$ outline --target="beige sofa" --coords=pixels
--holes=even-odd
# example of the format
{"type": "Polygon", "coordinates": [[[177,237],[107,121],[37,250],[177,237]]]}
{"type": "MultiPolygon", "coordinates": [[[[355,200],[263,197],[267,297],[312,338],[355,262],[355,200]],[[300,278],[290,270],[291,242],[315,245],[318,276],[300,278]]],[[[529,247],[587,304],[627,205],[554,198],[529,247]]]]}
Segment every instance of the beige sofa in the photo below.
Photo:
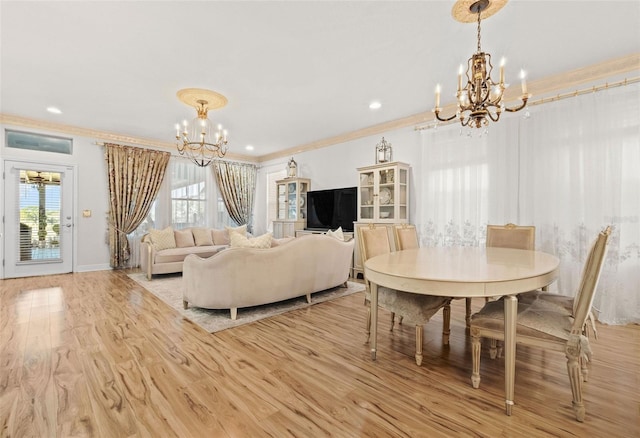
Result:
{"type": "Polygon", "coordinates": [[[189,228],[182,230],[172,230],[174,238],[171,243],[162,242],[162,246],[158,241],[154,242],[154,238],[160,233],[165,232],[165,240],[170,229],[166,228],[165,230],[154,230],[150,233],[143,236],[141,243],[141,268],[146,275],[147,279],[152,280],[152,276],[156,274],[165,274],[182,272],[184,259],[191,254],[196,254],[202,257],[209,257],[221,250],[228,247],[230,242],[228,231],[224,230],[200,228],[189,228]],[[201,237],[204,230],[209,233],[210,239],[201,237]],[[194,232],[199,238],[194,238],[194,232]]]}
{"type": "Polygon", "coordinates": [[[354,247],[354,239],[346,242],[324,235],[306,235],[291,240],[287,243],[266,249],[250,248],[228,248],[206,259],[193,255],[186,256],[183,267],[184,307],[192,306],[214,309],[230,309],[232,320],[237,318],[237,309],[280,301],[305,295],[310,304],[312,293],[346,284],[349,277],[354,247]]]}

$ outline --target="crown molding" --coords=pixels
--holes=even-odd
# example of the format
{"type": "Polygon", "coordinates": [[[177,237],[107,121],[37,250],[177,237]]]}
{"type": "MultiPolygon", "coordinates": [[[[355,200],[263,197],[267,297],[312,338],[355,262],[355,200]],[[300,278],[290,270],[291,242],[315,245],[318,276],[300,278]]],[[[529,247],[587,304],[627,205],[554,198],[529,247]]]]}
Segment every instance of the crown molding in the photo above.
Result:
{"type": "MultiPolygon", "coordinates": [[[[549,95],[564,90],[575,88],[587,83],[640,71],[640,53],[634,53],[629,55],[533,81],[528,82],[529,91],[535,96],[549,95]]],[[[377,135],[394,130],[431,122],[435,120],[433,112],[430,110],[420,113],[374,125],[361,129],[303,144],[277,152],[256,157],[239,154],[228,153],[224,158],[255,163],[259,163],[318,149],[370,136],[377,135]]],[[[102,141],[157,148],[175,151],[175,144],[167,142],[123,135],[114,133],[60,124],[0,113],[0,123],[10,125],[56,132],[77,136],[87,137],[102,141]]],[[[455,102],[443,106],[443,114],[449,114],[455,112],[456,108],[455,102]]],[[[504,97],[508,100],[517,98],[518,90],[512,89],[504,97]]]]}
{"type": "MultiPolygon", "coordinates": [[[[528,82],[529,91],[535,96],[548,95],[563,90],[575,88],[590,82],[596,81],[640,71],[640,53],[634,53],[629,55],[609,60],[604,62],[537,80],[528,82]]],[[[258,157],[258,162],[263,162],[334,145],[369,136],[382,134],[389,131],[432,122],[436,120],[432,109],[417,114],[371,126],[358,130],[308,143],[274,153],[258,157]]],[[[456,104],[453,102],[443,106],[443,114],[454,114],[457,108],[456,104]]],[[[504,96],[507,100],[519,98],[519,90],[512,89],[504,96]]]]}
{"type": "MultiPolygon", "coordinates": [[[[68,125],[50,122],[7,114],[0,113],[0,124],[15,126],[61,133],[68,135],[83,137],[94,138],[98,143],[103,142],[129,145],[134,146],[150,147],[158,149],[166,149],[172,152],[176,150],[175,144],[167,142],[137,137],[127,136],[120,134],[68,125]]],[[[224,158],[226,159],[256,163],[257,161],[255,157],[239,154],[227,153],[224,158]]]]}

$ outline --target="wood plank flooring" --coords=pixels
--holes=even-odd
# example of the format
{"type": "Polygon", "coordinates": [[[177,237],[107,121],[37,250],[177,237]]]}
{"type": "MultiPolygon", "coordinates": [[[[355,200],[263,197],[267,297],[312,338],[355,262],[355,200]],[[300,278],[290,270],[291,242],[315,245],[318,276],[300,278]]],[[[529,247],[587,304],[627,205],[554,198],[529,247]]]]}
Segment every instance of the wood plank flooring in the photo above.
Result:
{"type": "MultiPolygon", "coordinates": [[[[441,313],[425,326],[424,360],[420,368],[414,363],[415,328],[401,325],[389,333],[389,314],[381,310],[377,361],[371,361],[363,330],[366,313],[362,292],[214,334],[205,333],[117,270],[0,281],[0,436],[5,437],[376,437],[553,436],[640,437],[640,326],[598,326],[599,339],[592,343],[594,354],[589,381],[583,386],[587,415],[584,424],[574,420],[564,355],[519,346],[516,367],[516,404],[510,417],[504,414],[503,389],[503,361],[490,359],[485,348],[481,365],[481,388],[474,390],[470,384],[471,364],[470,339],[464,327],[464,300],[453,301],[450,347],[441,345],[441,313]]],[[[481,300],[474,300],[474,309],[481,307],[481,300]]]]}

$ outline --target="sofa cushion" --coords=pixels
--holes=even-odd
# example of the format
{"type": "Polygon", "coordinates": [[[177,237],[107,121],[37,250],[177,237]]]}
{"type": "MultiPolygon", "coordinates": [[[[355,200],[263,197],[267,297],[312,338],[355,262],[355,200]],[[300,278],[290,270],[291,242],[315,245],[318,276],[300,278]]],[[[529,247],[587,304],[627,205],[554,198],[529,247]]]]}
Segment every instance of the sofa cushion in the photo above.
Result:
{"type": "Polygon", "coordinates": [[[230,241],[229,234],[227,230],[212,229],[211,232],[214,245],[230,245],[230,241]]]}
{"type": "Polygon", "coordinates": [[[212,234],[209,229],[201,228],[193,228],[192,231],[196,246],[209,246],[213,245],[213,241],[212,234]]]}
{"type": "Polygon", "coordinates": [[[269,232],[257,237],[253,238],[248,238],[244,235],[239,233],[233,232],[235,233],[230,233],[231,248],[237,247],[260,248],[270,248],[272,241],[272,233],[269,232]]]}
{"type": "Polygon", "coordinates": [[[151,229],[149,233],[151,237],[152,242],[156,251],[159,251],[165,249],[176,248],[176,243],[174,233],[172,227],[168,227],[162,230],[151,229]]]}
{"type": "Polygon", "coordinates": [[[175,248],[167,249],[157,252],[155,256],[155,264],[181,262],[190,254],[195,254],[203,258],[210,257],[225,247],[221,246],[194,246],[188,249],[182,248],[175,248]]]}
{"type": "Polygon", "coordinates": [[[178,248],[192,247],[195,246],[194,239],[191,229],[184,230],[175,230],[174,234],[175,236],[175,246],[178,248]]]}

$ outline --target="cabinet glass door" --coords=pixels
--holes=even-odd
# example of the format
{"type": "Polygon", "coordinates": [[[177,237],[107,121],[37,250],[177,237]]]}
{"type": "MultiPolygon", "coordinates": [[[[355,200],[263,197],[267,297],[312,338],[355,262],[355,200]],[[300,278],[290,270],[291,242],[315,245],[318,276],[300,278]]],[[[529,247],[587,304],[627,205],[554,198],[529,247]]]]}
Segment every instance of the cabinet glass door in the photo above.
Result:
{"type": "Polygon", "coordinates": [[[404,220],[408,219],[408,173],[406,169],[399,169],[398,194],[399,219],[403,219],[404,220]]]}
{"type": "Polygon", "coordinates": [[[360,220],[367,219],[374,219],[374,201],[376,197],[374,196],[375,192],[374,187],[374,171],[369,172],[364,172],[360,173],[360,203],[359,207],[360,215],[360,220]]]}
{"type": "Polygon", "coordinates": [[[394,213],[396,200],[395,185],[395,168],[387,169],[378,169],[378,178],[379,184],[378,191],[379,209],[378,213],[380,219],[394,219],[394,213]]]}
{"type": "Polygon", "coordinates": [[[277,219],[286,219],[286,212],[287,214],[286,207],[287,203],[286,202],[286,184],[277,184],[277,219]]]}
{"type": "Polygon", "coordinates": [[[288,215],[287,219],[293,220],[297,220],[297,213],[298,209],[297,204],[297,182],[290,182],[287,186],[287,202],[288,206],[287,211],[288,211],[288,215]]]}
{"type": "Polygon", "coordinates": [[[306,201],[308,189],[308,183],[300,181],[299,186],[300,193],[299,191],[298,210],[298,219],[305,219],[306,205],[306,201]]]}

